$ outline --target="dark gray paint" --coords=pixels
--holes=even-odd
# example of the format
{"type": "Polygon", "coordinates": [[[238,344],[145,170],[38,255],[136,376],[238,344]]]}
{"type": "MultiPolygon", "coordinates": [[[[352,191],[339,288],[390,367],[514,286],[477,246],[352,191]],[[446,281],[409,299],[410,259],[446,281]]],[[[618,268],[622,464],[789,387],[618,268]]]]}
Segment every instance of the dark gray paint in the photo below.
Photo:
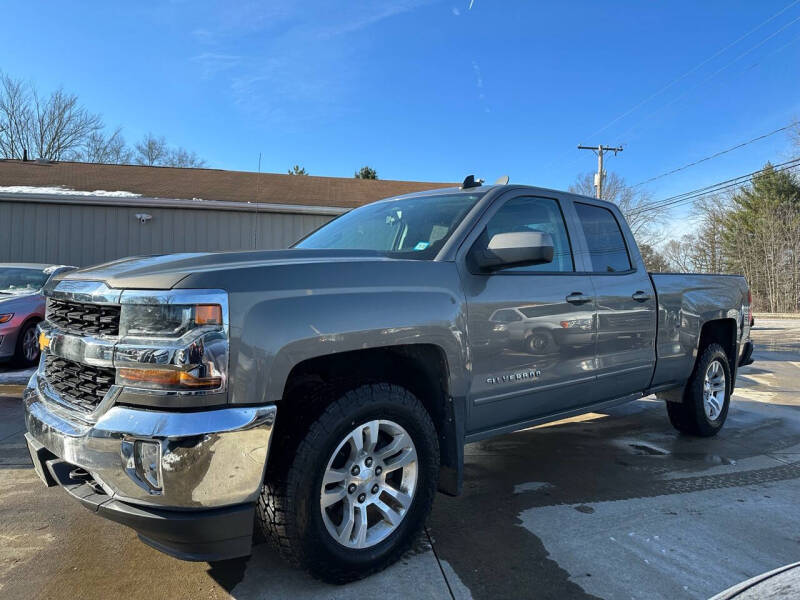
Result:
{"type": "Polygon", "coordinates": [[[648,275],[633,238],[616,205],[546,189],[518,186],[489,187],[433,261],[395,260],[364,251],[297,250],[184,255],[122,261],[67,275],[73,279],[99,279],[116,288],[220,288],[230,293],[231,367],[230,403],[280,402],[290,369],[304,360],[345,351],[408,344],[432,344],[441,349],[447,359],[449,395],[465,405],[466,433],[472,438],[591,409],[595,406],[639,397],[653,386],[680,387],[690,374],[702,325],[711,319],[733,319],[737,324],[739,348],[749,332],[743,318],[747,297],[746,283],[740,276],[648,275]],[[485,222],[502,203],[519,195],[548,197],[560,201],[573,249],[576,273],[475,274],[467,267],[467,255],[485,222]],[[632,268],[628,273],[590,274],[587,247],[572,204],[573,198],[610,209],[620,222],[629,248],[632,268]],[[501,332],[493,329],[492,316],[499,310],[532,307],[531,323],[501,332]],[[520,350],[529,326],[553,329],[560,336],[543,353],[520,350]],[[588,321],[588,329],[566,332],[560,321],[588,321]],[[575,292],[581,292],[589,301],[578,306],[565,300],[575,292]],[[632,297],[642,291],[647,298],[640,303],[632,297]]]}

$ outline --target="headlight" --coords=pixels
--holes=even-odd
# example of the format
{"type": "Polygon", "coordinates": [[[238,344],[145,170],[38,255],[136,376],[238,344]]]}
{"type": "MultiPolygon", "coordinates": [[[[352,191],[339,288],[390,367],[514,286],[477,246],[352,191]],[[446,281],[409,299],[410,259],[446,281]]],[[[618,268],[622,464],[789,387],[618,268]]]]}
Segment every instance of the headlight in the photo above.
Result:
{"type": "Polygon", "coordinates": [[[180,305],[155,304],[129,304],[122,307],[120,322],[120,336],[140,337],[177,338],[200,327],[214,329],[220,329],[223,325],[221,305],[215,304],[180,305]]]}
{"type": "Polygon", "coordinates": [[[114,365],[117,369],[116,383],[127,388],[153,393],[177,393],[181,394],[222,392],[226,390],[229,352],[227,293],[214,290],[174,290],[161,292],[125,291],[121,294],[120,339],[114,350],[114,365]]]}
{"type": "Polygon", "coordinates": [[[5,323],[9,321],[13,318],[14,314],[15,313],[7,313],[3,314],[0,314],[0,324],[5,323]]]}

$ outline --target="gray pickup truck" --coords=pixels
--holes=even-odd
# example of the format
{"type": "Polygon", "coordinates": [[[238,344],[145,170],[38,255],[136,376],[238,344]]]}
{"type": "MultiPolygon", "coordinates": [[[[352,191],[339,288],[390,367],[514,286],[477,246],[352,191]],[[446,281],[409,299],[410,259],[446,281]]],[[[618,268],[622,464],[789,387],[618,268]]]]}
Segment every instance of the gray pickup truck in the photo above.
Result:
{"type": "Polygon", "coordinates": [[[27,439],[36,470],[47,486],[59,485],[93,512],[136,529],[142,541],[181,559],[211,561],[249,554],[256,522],[284,556],[327,581],[346,581],[377,571],[399,558],[422,529],[437,490],[455,496],[462,489],[464,444],[656,394],[665,400],[670,422],[683,434],[712,436],[724,425],[739,366],[751,362],[749,289],[742,276],[648,274],[628,225],[614,204],[557,191],[517,185],[480,186],[467,179],[463,187],[391,198],[353,210],[310,234],[289,250],[134,257],[72,272],[48,286],[46,320],[40,324],[41,363],[25,392],[27,439]]]}

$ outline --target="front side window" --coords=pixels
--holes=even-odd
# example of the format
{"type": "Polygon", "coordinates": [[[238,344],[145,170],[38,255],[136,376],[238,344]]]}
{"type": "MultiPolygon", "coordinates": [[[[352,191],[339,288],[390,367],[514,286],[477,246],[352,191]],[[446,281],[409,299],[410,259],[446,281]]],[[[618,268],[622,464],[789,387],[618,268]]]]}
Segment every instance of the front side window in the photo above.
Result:
{"type": "Polygon", "coordinates": [[[553,260],[549,263],[506,269],[502,272],[574,272],[573,261],[565,224],[558,202],[554,199],[534,197],[518,197],[507,201],[492,217],[486,227],[485,244],[496,234],[505,233],[536,231],[551,234],[554,246],[553,260]]]}
{"type": "Polygon", "coordinates": [[[601,207],[575,202],[575,208],[585,236],[592,264],[592,271],[596,273],[624,272],[632,269],[623,235],[616,219],[610,210],[601,207]]]}
{"type": "Polygon", "coordinates": [[[296,244],[295,248],[370,250],[390,254],[401,254],[405,258],[431,259],[435,256],[460,222],[483,194],[459,194],[420,196],[378,202],[354,209],[322,227],[296,244]]]}

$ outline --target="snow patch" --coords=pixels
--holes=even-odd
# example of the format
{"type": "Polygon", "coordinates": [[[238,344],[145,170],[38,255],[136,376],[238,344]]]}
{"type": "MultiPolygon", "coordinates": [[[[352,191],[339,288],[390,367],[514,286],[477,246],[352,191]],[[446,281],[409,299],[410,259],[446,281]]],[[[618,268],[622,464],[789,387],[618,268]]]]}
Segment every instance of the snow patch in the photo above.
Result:
{"type": "Polygon", "coordinates": [[[103,197],[142,197],[138,194],[125,191],[108,191],[104,190],[86,191],[80,191],[60,186],[55,187],[21,186],[0,186],[0,193],[44,194],[63,195],[98,196],[103,197]]]}
{"type": "Polygon", "coordinates": [[[551,483],[547,482],[527,482],[520,484],[515,485],[514,490],[514,494],[521,494],[521,493],[537,491],[543,489],[554,487],[551,483]]]}

